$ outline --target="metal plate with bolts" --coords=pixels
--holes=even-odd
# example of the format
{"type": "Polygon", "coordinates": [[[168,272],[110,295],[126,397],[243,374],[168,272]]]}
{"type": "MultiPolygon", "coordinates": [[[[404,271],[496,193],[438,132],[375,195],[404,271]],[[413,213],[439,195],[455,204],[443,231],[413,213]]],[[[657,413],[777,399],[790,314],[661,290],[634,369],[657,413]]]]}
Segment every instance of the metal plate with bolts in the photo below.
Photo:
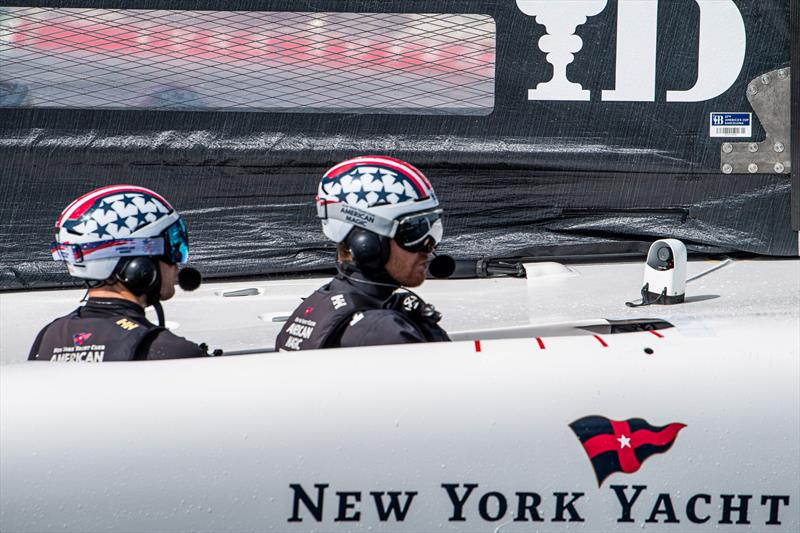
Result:
{"type": "Polygon", "coordinates": [[[724,142],[721,147],[721,169],[724,174],[767,173],[790,174],[791,170],[790,109],[791,69],[787,67],[763,74],[748,84],[747,97],[755,113],[766,132],[766,140],[759,142],[724,142]]]}

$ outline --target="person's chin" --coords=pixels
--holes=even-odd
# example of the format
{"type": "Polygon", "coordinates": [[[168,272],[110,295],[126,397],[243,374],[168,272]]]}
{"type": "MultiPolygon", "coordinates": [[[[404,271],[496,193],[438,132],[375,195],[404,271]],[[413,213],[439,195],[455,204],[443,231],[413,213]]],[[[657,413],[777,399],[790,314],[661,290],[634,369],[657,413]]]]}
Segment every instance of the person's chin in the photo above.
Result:
{"type": "Polygon", "coordinates": [[[165,301],[170,299],[175,295],[175,291],[173,286],[172,290],[165,291],[160,294],[160,300],[165,301]]]}
{"type": "Polygon", "coordinates": [[[415,273],[409,277],[408,281],[405,285],[408,287],[413,288],[419,287],[424,282],[425,278],[425,274],[424,270],[421,274],[415,273]]]}

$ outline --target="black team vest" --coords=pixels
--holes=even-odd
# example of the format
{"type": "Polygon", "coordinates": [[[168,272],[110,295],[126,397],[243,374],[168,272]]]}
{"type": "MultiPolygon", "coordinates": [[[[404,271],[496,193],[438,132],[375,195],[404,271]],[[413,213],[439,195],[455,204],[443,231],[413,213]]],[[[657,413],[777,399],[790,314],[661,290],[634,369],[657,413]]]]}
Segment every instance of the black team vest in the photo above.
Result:
{"type": "Polygon", "coordinates": [[[341,334],[355,313],[377,309],[392,309],[401,313],[411,321],[428,341],[449,341],[447,334],[432,320],[422,318],[419,313],[420,303],[425,304],[410,293],[401,291],[393,294],[381,305],[376,305],[376,299],[353,291],[332,291],[329,285],[325,285],[305,299],[289,318],[276,339],[276,351],[291,351],[337,347],[341,334]]]}
{"type": "Polygon", "coordinates": [[[336,341],[346,325],[348,320],[357,312],[376,308],[374,299],[355,292],[334,292],[330,290],[329,285],[325,285],[307,297],[289,318],[276,339],[276,351],[292,351],[334,347],[336,341]]]}
{"type": "Polygon", "coordinates": [[[67,316],[57,319],[48,326],[39,345],[39,360],[79,362],[127,361],[142,359],[144,354],[139,354],[138,349],[144,340],[150,338],[164,329],[134,317],[121,315],[107,318],[81,317],[79,308],[67,316]]]}

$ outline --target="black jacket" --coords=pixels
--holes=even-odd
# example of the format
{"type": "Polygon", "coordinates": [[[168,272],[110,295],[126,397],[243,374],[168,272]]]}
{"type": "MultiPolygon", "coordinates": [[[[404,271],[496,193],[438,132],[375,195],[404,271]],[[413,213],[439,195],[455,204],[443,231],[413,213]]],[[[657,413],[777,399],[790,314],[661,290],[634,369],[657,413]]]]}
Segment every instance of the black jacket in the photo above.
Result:
{"type": "Polygon", "coordinates": [[[66,316],[56,319],[39,332],[29,354],[29,360],[88,362],[171,359],[207,356],[207,352],[191,342],[149,322],[142,307],[132,302],[117,298],[90,298],[85,304],[66,316]]]}
{"type": "Polygon", "coordinates": [[[276,350],[284,351],[338,347],[349,347],[426,342],[449,341],[447,334],[437,323],[440,317],[433,308],[408,291],[398,290],[392,286],[377,285],[357,271],[350,271],[347,276],[339,275],[305,299],[289,318],[279,334],[276,343],[276,350]]]}

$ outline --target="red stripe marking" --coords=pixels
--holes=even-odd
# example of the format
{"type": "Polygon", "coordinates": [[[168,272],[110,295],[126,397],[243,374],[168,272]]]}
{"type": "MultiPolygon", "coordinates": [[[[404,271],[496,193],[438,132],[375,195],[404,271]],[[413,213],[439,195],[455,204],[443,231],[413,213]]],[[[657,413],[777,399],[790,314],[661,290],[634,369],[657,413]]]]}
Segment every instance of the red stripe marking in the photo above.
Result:
{"type": "Polygon", "coordinates": [[[623,448],[620,440],[623,436],[630,438],[631,436],[628,423],[610,420],[614,434],[604,434],[598,435],[586,441],[583,445],[590,459],[600,454],[612,451],[617,452],[618,458],[623,472],[630,473],[635,472],[641,466],[636,458],[632,446],[632,440],[628,445],[623,448]]]}
{"type": "Polygon", "coordinates": [[[594,338],[598,340],[603,347],[608,347],[608,345],[600,336],[596,335],[594,335],[594,338]]]}
{"type": "Polygon", "coordinates": [[[631,438],[631,434],[629,425],[627,421],[619,422],[610,419],[611,425],[618,444],[618,448],[617,452],[621,468],[626,473],[631,473],[637,471],[641,465],[635,455],[633,448],[633,444],[630,440],[625,447],[619,439],[623,437],[631,438]]]}
{"type": "Polygon", "coordinates": [[[614,435],[608,434],[601,434],[593,437],[584,442],[583,445],[589,458],[591,459],[603,453],[611,451],[615,451],[619,448],[620,444],[616,439],[614,435]]]}
{"type": "Polygon", "coordinates": [[[325,176],[326,179],[333,179],[340,175],[347,173],[354,167],[361,164],[387,167],[397,171],[409,179],[423,198],[429,197],[428,191],[432,188],[422,172],[411,165],[405,162],[393,158],[382,156],[363,156],[343,162],[329,169],[325,176]]]}
{"type": "Polygon", "coordinates": [[[480,340],[476,340],[474,341],[475,347],[475,351],[477,352],[481,352],[481,344],[480,340]]]}
{"type": "Polygon", "coordinates": [[[114,247],[120,245],[127,245],[131,243],[131,240],[111,240],[113,241],[102,242],[93,247],[81,250],[84,257],[93,253],[110,247],[114,247]]]}
{"type": "Polygon", "coordinates": [[[387,156],[379,156],[389,160],[399,165],[407,168],[413,173],[430,189],[431,187],[430,183],[426,176],[416,167],[402,160],[395,158],[387,156]]]}
{"type": "Polygon", "coordinates": [[[540,349],[545,349],[545,346],[542,339],[540,337],[536,337],[536,340],[538,344],[540,349]]]}
{"type": "Polygon", "coordinates": [[[674,440],[680,430],[687,426],[685,424],[677,423],[672,423],[659,432],[654,432],[644,429],[639,430],[630,435],[632,448],[637,448],[642,445],[646,444],[662,446],[667,444],[674,440]]]}
{"type": "Polygon", "coordinates": [[[649,332],[659,338],[663,338],[664,336],[657,331],[653,330],[652,330],[649,332]]]}
{"type": "Polygon", "coordinates": [[[347,161],[339,164],[333,167],[328,171],[324,177],[326,179],[332,180],[341,174],[345,174],[354,168],[358,163],[356,162],[347,161]]]}
{"type": "Polygon", "coordinates": [[[84,214],[94,203],[98,197],[106,195],[117,194],[122,194],[126,192],[136,192],[145,193],[151,195],[163,203],[167,209],[173,210],[173,207],[163,197],[151,190],[141,187],[129,185],[114,185],[96,189],[78,198],[68,205],[62,212],[56,226],[60,227],[65,219],[75,220],[84,214]]]}

